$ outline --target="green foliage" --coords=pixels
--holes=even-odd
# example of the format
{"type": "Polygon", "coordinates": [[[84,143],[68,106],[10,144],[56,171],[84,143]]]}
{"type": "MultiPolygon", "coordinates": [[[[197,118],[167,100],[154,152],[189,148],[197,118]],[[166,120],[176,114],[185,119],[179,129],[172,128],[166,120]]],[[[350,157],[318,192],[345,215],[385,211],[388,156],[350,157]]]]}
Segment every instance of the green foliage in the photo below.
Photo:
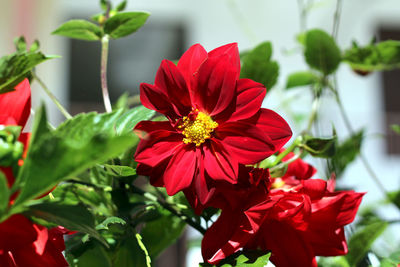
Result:
{"type": "MultiPolygon", "coordinates": [[[[57,57],[45,55],[40,52],[36,51],[20,51],[0,58],[0,94],[8,92],[13,91],[15,86],[20,83],[23,79],[29,76],[29,72],[36,66],[41,63],[45,61],[57,57]]],[[[17,45],[21,46],[17,49],[22,49],[21,43],[17,45]]],[[[20,41],[17,42],[20,43],[20,41]]]]}
{"type": "Polygon", "coordinates": [[[144,251],[138,242],[138,239],[132,234],[131,234],[121,240],[118,249],[114,255],[113,266],[140,267],[147,267],[148,258],[144,251]]]}
{"type": "Polygon", "coordinates": [[[349,49],[344,52],[343,60],[349,64],[352,69],[363,72],[379,71],[392,70],[390,69],[400,68],[400,41],[389,40],[376,43],[372,42],[364,47],[359,47],[357,43],[353,41],[353,46],[349,49]]]}
{"type": "MultiPolygon", "coordinates": [[[[265,253],[265,251],[250,250],[246,250],[244,251],[240,251],[235,253],[221,261],[217,266],[219,267],[262,267],[267,265],[268,264],[271,253],[265,253]]],[[[202,263],[201,262],[200,267],[210,267],[215,266],[217,265],[213,265],[206,263],[202,263]]]]}
{"type": "MultiPolygon", "coordinates": [[[[87,249],[81,256],[75,265],[71,264],[72,267],[92,267],[90,266],[97,267],[108,267],[119,266],[117,265],[112,265],[112,263],[106,251],[103,247],[98,244],[94,243],[91,247],[86,247],[87,249]]],[[[125,265],[120,265],[123,266],[125,265]]]]}
{"type": "Polygon", "coordinates": [[[300,71],[291,74],[288,76],[286,85],[286,89],[295,88],[293,87],[306,86],[313,85],[319,81],[318,76],[313,73],[314,72],[306,71],[300,71]]]}
{"type": "Polygon", "coordinates": [[[53,203],[41,203],[37,204],[31,205],[26,213],[30,216],[36,217],[59,225],[63,226],[68,229],[86,233],[94,237],[100,241],[106,246],[108,246],[106,242],[98,233],[95,229],[95,221],[93,216],[91,212],[84,207],[79,205],[68,205],[53,203]]]}
{"type": "Polygon", "coordinates": [[[109,217],[105,219],[102,223],[96,226],[96,230],[107,230],[109,229],[109,225],[114,224],[118,224],[125,225],[126,223],[126,221],[118,217],[116,217],[112,216],[114,217],[109,217]]]}
{"type": "Polygon", "coordinates": [[[147,109],[147,108],[143,106],[139,106],[129,110],[119,117],[117,121],[116,122],[116,130],[117,134],[121,135],[126,134],[132,132],[137,123],[143,120],[148,120],[154,116],[155,112],[155,111],[147,109]]]}
{"type": "Polygon", "coordinates": [[[337,177],[340,177],[344,172],[347,166],[356,159],[357,156],[359,155],[363,139],[364,139],[364,130],[362,129],[352,135],[344,141],[337,145],[334,155],[330,158],[329,163],[330,171],[335,173],[337,177]]]}
{"type": "Polygon", "coordinates": [[[161,218],[146,223],[141,232],[141,235],[143,239],[143,242],[146,246],[148,250],[149,254],[152,258],[156,258],[163,250],[175,242],[176,240],[181,234],[186,224],[182,220],[177,217],[166,211],[161,218]]]}
{"type": "Polygon", "coordinates": [[[4,211],[7,209],[9,201],[10,191],[9,193],[8,183],[6,178],[2,171],[0,169],[0,223],[4,211]]]}
{"type": "Polygon", "coordinates": [[[400,125],[397,125],[393,124],[392,126],[391,124],[391,129],[396,133],[400,135],[400,125]]]}
{"type": "Polygon", "coordinates": [[[335,257],[320,257],[319,261],[318,262],[318,266],[323,267],[351,267],[344,256],[339,256],[335,257]]]}
{"type": "Polygon", "coordinates": [[[90,41],[95,41],[100,40],[103,34],[101,28],[95,24],[85,20],[74,19],[66,22],[57,28],[52,34],[59,35],[75,39],[90,41]]]}
{"type": "Polygon", "coordinates": [[[316,157],[327,158],[332,157],[335,153],[336,148],[335,144],[337,138],[335,134],[333,137],[325,138],[317,138],[310,136],[306,136],[304,137],[304,141],[305,142],[300,145],[302,147],[313,156],[316,157]]]}
{"type": "Polygon", "coordinates": [[[341,60],[341,52],[334,40],[330,35],[323,31],[318,29],[314,29],[307,32],[305,38],[305,49],[304,53],[306,61],[309,66],[320,71],[325,75],[333,73],[337,68],[341,60]]]}
{"type": "MultiPolygon", "coordinates": [[[[115,124],[120,114],[115,113],[103,114],[90,113],[79,115],[63,123],[55,131],[43,130],[44,127],[35,128],[33,131],[33,137],[27,157],[19,173],[16,184],[21,190],[15,204],[21,203],[29,199],[36,197],[50,189],[58,183],[72,176],[80,173],[84,170],[98,163],[101,163],[122,153],[135,142],[135,136],[132,134],[125,134],[117,136],[114,129],[115,124]]],[[[44,109],[36,115],[36,120],[35,125],[41,125],[45,124],[46,118],[44,109]]]]}
{"type": "Polygon", "coordinates": [[[20,134],[21,128],[20,126],[7,126],[3,128],[5,129],[0,130],[0,166],[11,166],[15,164],[21,157],[23,152],[24,147],[22,143],[17,140],[20,134]]]}
{"type": "Polygon", "coordinates": [[[116,10],[117,11],[119,12],[124,10],[125,9],[127,4],[127,0],[123,0],[120,4],[117,5],[116,10]]]}
{"type": "Polygon", "coordinates": [[[248,78],[263,84],[268,90],[272,88],[276,83],[279,73],[279,66],[277,62],[271,60],[272,52],[272,46],[270,42],[263,42],[255,48],[249,52],[244,55],[242,59],[243,63],[242,65],[240,77],[243,78],[248,78]]]}
{"type": "Polygon", "coordinates": [[[359,230],[352,235],[348,243],[349,253],[345,256],[350,265],[350,266],[354,266],[358,264],[363,258],[370,249],[372,244],[383,232],[386,228],[388,224],[387,222],[381,220],[375,221],[359,230]]]}
{"type": "Polygon", "coordinates": [[[105,164],[104,166],[105,166],[107,174],[118,177],[123,177],[136,175],[136,170],[128,166],[114,165],[105,164]]]}
{"type": "Polygon", "coordinates": [[[388,196],[392,203],[394,203],[399,209],[400,211],[400,190],[396,190],[398,191],[393,191],[388,193],[388,196]]]}
{"type": "Polygon", "coordinates": [[[123,13],[118,13],[110,18],[105,22],[104,28],[104,32],[112,37],[112,38],[117,39],[131,34],[135,32],[144,25],[146,21],[150,14],[145,12],[125,12],[123,13]]]}

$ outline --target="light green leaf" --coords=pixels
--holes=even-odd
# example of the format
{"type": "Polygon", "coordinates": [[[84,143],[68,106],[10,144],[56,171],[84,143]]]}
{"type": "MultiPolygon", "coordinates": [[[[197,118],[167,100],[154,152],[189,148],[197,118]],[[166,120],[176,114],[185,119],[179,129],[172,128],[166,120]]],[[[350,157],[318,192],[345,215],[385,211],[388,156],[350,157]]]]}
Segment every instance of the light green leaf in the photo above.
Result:
{"type": "Polygon", "coordinates": [[[106,219],[100,224],[96,226],[96,230],[108,230],[109,228],[108,226],[111,224],[117,224],[126,225],[126,221],[118,217],[111,216],[113,217],[109,217],[106,219]]]}
{"type": "MultiPolygon", "coordinates": [[[[271,253],[266,253],[265,251],[249,250],[243,250],[245,251],[240,251],[235,253],[224,259],[218,264],[218,266],[225,267],[263,267],[267,265],[268,264],[271,253]]],[[[203,263],[199,265],[201,266],[199,267],[211,267],[216,266],[207,263],[203,263]]]]}
{"type": "Polygon", "coordinates": [[[124,10],[125,9],[127,4],[127,0],[123,0],[120,4],[117,5],[116,10],[117,11],[119,12],[124,10]]]}
{"type": "MultiPolygon", "coordinates": [[[[21,189],[21,191],[14,205],[36,197],[44,193],[60,182],[71,176],[76,175],[88,168],[119,155],[131,147],[137,138],[132,134],[127,134],[116,136],[115,131],[115,123],[120,114],[115,113],[99,114],[93,113],[81,114],[61,124],[56,130],[40,136],[36,142],[32,142],[27,157],[17,178],[18,184],[21,189]]],[[[36,137],[36,131],[32,134],[36,137]]],[[[35,116],[38,121],[40,117],[35,116]]]]}
{"type": "Polygon", "coordinates": [[[246,54],[243,58],[243,63],[240,76],[242,78],[248,78],[260,83],[261,83],[269,90],[276,84],[279,72],[279,66],[277,62],[271,60],[272,52],[272,46],[270,42],[264,42],[259,45],[255,48],[246,54]]]}
{"type": "Polygon", "coordinates": [[[351,267],[352,266],[356,266],[369,250],[373,242],[381,235],[388,225],[388,223],[384,221],[376,221],[355,232],[351,237],[348,243],[349,253],[345,256],[351,267]]]}
{"type": "Polygon", "coordinates": [[[136,125],[139,122],[143,120],[147,120],[151,119],[154,115],[155,111],[147,109],[147,108],[143,106],[139,106],[134,108],[133,108],[126,112],[122,115],[119,118],[116,123],[116,130],[117,134],[125,134],[133,131],[133,129],[136,125]]]}
{"type": "Polygon", "coordinates": [[[136,175],[136,170],[128,166],[114,165],[104,164],[104,165],[106,168],[106,172],[111,175],[114,176],[120,177],[124,177],[136,175]]]}
{"type": "Polygon", "coordinates": [[[333,73],[337,68],[341,60],[341,52],[337,45],[332,37],[325,32],[319,29],[309,30],[306,34],[305,51],[305,57],[306,61],[310,67],[314,68],[320,71],[326,75],[333,73]]]}
{"type": "Polygon", "coordinates": [[[37,217],[58,225],[64,226],[67,229],[81,232],[86,233],[102,242],[106,247],[109,247],[107,243],[95,229],[95,221],[93,216],[85,207],[78,205],[66,205],[54,203],[40,203],[42,204],[31,205],[26,213],[30,216],[37,217]]]}
{"type": "Polygon", "coordinates": [[[318,82],[318,78],[314,73],[307,71],[300,71],[298,72],[297,72],[290,74],[287,80],[286,87],[286,89],[289,89],[295,87],[312,85],[318,82]]]}
{"type": "Polygon", "coordinates": [[[24,37],[25,36],[21,36],[14,39],[14,44],[16,48],[17,52],[25,52],[27,50],[27,46],[26,41],[24,37]]]}
{"type": "Polygon", "coordinates": [[[391,129],[395,132],[400,135],[400,125],[393,124],[392,126],[391,124],[391,129]]]}
{"type": "Polygon", "coordinates": [[[151,260],[148,252],[145,246],[142,241],[142,236],[141,238],[140,234],[136,233],[136,238],[139,245],[139,246],[145,254],[146,258],[146,265],[147,267],[151,267],[151,260]]]}
{"type": "Polygon", "coordinates": [[[6,178],[2,171],[0,171],[0,222],[4,211],[7,209],[9,202],[9,198],[10,194],[8,186],[8,183],[6,178]]]}
{"type": "Polygon", "coordinates": [[[126,12],[122,13],[118,13],[107,20],[104,26],[104,32],[109,35],[113,38],[116,39],[127,36],[136,31],[145,24],[146,21],[150,14],[145,12],[126,12]]]}
{"type": "Polygon", "coordinates": [[[96,41],[101,39],[102,35],[102,31],[99,26],[95,24],[85,20],[81,20],[75,19],[77,20],[71,20],[66,22],[54,31],[53,30],[52,34],[59,35],[75,39],[90,41],[96,41]]]}

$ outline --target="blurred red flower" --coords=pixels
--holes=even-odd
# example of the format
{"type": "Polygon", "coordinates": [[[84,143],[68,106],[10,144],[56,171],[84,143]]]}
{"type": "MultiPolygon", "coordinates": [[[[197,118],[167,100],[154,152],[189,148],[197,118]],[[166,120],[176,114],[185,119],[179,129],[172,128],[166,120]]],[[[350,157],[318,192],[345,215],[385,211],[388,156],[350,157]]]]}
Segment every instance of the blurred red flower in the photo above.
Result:
{"type": "Polygon", "coordinates": [[[169,121],[142,121],[134,129],[142,136],[135,155],[138,164],[138,173],[150,176],[151,183],[156,186],[165,186],[168,194],[172,195],[191,186],[202,203],[207,199],[210,189],[207,185],[208,180],[220,180],[235,184],[238,178],[239,164],[254,164],[278,151],[290,138],[292,133],[286,121],[275,112],[260,107],[267,91],[263,85],[248,79],[239,79],[240,69],[240,61],[237,44],[229,44],[215,49],[207,53],[201,45],[197,44],[184,53],[177,65],[167,60],[163,60],[156,75],[154,85],[143,83],[140,89],[141,101],[144,106],[165,115],[169,121]]]}
{"type": "MultiPolygon", "coordinates": [[[[303,173],[311,173],[315,171],[306,171],[311,166],[299,159],[289,164],[293,164],[292,168],[293,172],[280,178],[272,178],[270,183],[269,192],[265,193],[266,184],[254,184],[247,189],[248,195],[243,195],[243,188],[237,188],[239,193],[235,204],[225,205],[219,218],[207,231],[202,242],[202,257],[210,263],[214,264],[241,249],[259,249],[272,252],[270,260],[278,267],[301,266],[317,266],[315,256],[333,256],[347,254],[347,246],[343,227],[353,221],[362,198],[364,194],[351,191],[342,191],[334,192],[334,182],[332,178],[329,182],[319,179],[309,179],[303,173]]],[[[230,196],[228,202],[234,199],[234,191],[229,191],[230,196]]]]}

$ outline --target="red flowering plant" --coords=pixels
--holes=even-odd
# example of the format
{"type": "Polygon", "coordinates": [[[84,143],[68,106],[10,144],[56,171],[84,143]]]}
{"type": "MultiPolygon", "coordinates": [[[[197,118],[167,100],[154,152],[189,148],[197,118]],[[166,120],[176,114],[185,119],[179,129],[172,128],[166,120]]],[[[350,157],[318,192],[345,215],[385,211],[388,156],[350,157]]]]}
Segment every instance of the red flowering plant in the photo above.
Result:
{"type": "MultiPolygon", "coordinates": [[[[111,106],[107,78],[107,56],[110,42],[134,33],[145,24],[149,14],[141,11],[126,12],[127,1],[122,1],[114,7],[110,1],[100,0],[101,12],[89,20],[70,20],[58,27],[52,34],[81,40],[99,42],[101,46],[100,76],[105,113],[89,112],[72,116],[57,99],[36,72],[37,65],[54,57],[41,53],[37,40],[28,47],[23,37],[15,39],[17,51],[0,59],[0,266],[24,267],[29,266],[124,266],[147,267],[168,265],[168,259],[159,257],[165,249],[178,240],[182,243],[185,226],[190,226],[201,234],[202,266],[265,266],[270,262],[277,267],[307,266],[371,266],[375,260],[382,266],[397,266],[399,247],[382,252],[372,246],[376,239],[385,242],[381,236],[399,221],[386,219],[379,213],[384,204],[363,208],[355,218],[364,194],[343,188],[343,172],[359,155],[385,197],[385,202],[400,208],[398,191],[387,192],[361,152],[363,132],[354,132],[344,110],[338,91],[335,75],[340,64],[347,63],[354,69],[365,72],[398,68],[400,55],[398,41],[371,43],[366,47],[354,46],[349,49],[339,48],[333,36],[320,29],[305,30],[300,37],[305,61],[311,70],[289,74],[286,89],[301,87],[310,89],[313,100],[306,125],[281,109],[273,111],[262,106],[265,97],[278,81],[279,64],[272,59],[272,43],[264,42],[249,50],[239,52],[238,43],[231,43],[206,51],[201,44],[192,45],[177,61],[162,60],[153,83],[139,83],[141,105],[136,105],[138,96],[123,95],[111,106]],[[345,141],[339,140],[335,130],[329,138],[312,129],[325,117],[319,112],[321,99],[334,96],[351,134],[345,141]],[[32,113],[30,83],[40,86],[66,118],[56,127],[47,120],[46,106],[35,107],[32,113]],[[317,158],[319,163],[316,168],[307,162],[317,158]],[[33,125],[26,125],[30,113],[33,125]]],[[[285,91],[281,99],[267,98],[290,106],[285,91]]],[[[173,267],[184,259],[171,259],[173,267]]]]}

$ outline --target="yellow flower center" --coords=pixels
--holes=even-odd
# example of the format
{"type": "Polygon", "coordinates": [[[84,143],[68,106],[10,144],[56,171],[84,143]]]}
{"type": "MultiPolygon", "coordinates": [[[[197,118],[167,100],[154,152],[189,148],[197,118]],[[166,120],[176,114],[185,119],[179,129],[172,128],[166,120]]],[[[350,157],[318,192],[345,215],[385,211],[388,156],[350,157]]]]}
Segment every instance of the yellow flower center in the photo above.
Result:
{"type": "Polygon", "coordinates": [[[218,127],[218,123],[212,120],[210,116],[202,112],[196,110],[191,112],[188,116],[184,116],[182,122],[182,123],[177,127],[183,129],[182,134],[186,137],[182,139],[185,144],[194,143],[197,147],[204,143],[206,139],[209,139],[214,129],[218,127]]]}
{"type": "Polygon", "coordinates": [[[271,184],[271,189],[278,189],[284,186],[285,184],[285,182],[280,178],[275,178],[273,181],[272,186],[271,184]]]}

